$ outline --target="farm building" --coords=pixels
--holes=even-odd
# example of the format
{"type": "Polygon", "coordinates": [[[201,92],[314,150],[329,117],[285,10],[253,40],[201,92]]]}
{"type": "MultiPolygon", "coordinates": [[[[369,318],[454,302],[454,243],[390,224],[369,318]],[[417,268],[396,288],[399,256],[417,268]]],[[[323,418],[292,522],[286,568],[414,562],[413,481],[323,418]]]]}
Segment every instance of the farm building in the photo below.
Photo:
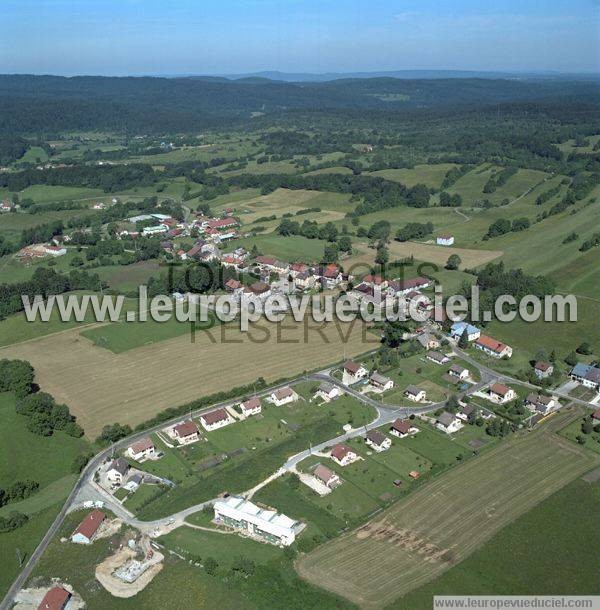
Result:
{"type": "Polygon", "coordinates": [[[64,610],[72,595],[69,591],[59,586],[55,586],[48,590],[37,609],[40,610],[64,610]]]}
{"type": "Polygon", "coordinates": [[[73,533],[71,537],[72,542],[80,544],[90,544],[94,539],[101,525],[106,518],[105,513],[99,510],[94,510],[86,516],[73,533]]]}
{"type": "Polygon", "coordinates": [[[245,533],[255,536],[268,543],[284,546],[288,546],[294,542],[296,532],[301,524],[273,510],[263,509],[240,497],[231,496],[226,499],[215,502],[214,507],[214,518],[217,523],[221,523],[245,533]]]}
{"type": "Polygon", "coordinates": [[[597,391],[600,389],[600,368],[579,363],[574,366],[569,375],[572,379],[577,381],[586,387],[592,388],[597,391]]]}
{"type": "Polygon", "coordinates": [[[544,415],[548,413],[556,407],[558,403],[554,398],[535,393],[531,393],[526,398],[524,402],[525,406],[531,410],[544,415]]]}
{"type": "Polygon", "coordinates": [[[437,245],[446,246],[452,246],[454,243],[454,236],[450,235],[441,235],[436,238],[436,243],[437,245]]]}

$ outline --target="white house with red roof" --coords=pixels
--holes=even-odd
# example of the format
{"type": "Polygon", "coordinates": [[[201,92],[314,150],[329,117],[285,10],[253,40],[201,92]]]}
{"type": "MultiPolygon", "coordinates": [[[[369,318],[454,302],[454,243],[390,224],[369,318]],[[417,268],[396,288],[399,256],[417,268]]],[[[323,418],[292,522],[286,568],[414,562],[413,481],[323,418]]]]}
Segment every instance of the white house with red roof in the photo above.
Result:
{"type": "Polygon", "coordinates": [[[343,371],[342,382],[346,385],[351,385],[365,378],[368,374],[368,370],[361,364],[351,360],[348,360],[343,366],[343,371]]]}
{"type": "Polygon", "coordinates": [[[241,403],[240,404],[240,409],[243,415],[246,417],[257,415],[261,412],[262,408],[260,399],[257,397],[253,397],[241,403]]]}
{"type": "Polygon", "coordinates": [[[290,403],[295,402],[299,399],[298,395],[291,387],[287,386],[282,388],[281,388],[274,391],[269,395],[269,399],[274,405],[278,406],[282,406],[290,403]]]}
{"type": "Polygon", "coordinates": [[[418,433],[419,429],[413,425],[411,421],[407,419],[400,419],[398,418],[391,424],[389,432],[393,435],[399,438],[404,438],[410,435],[418,433]]]}
{"type": "Polygon", "coordinates": [[[200,421],[203,427],[208,431],[212,431],[228,425],[235,421],[226,409],[222,408],[211,411],[200,416],[200,421]]]}
{"type": "Polygon", "coordinates": [[[186,420],[176,425],[172,428],[172,436],[180,445],[184,445],[196,442],[199,440],[199,429],[196,423],[190,420],[186,420]]]}
{"type": "Polygon", "coordinates": [[[358,454],[352,449],[348,445],[340,443],[336,445],[331,449],[330,454],[331,459],[341,466],[343,467],[348,465],[359,459],[358,454]]]}
{"type": "Polygon", "coordinates": [[[503,384],[499,383],[494,383],[489,387],[488,392],[488,399],[492,402],[499,404],[503,404],[511,401],[516,399],[517,395],[515,391],[511,388],[503,384]]]}
{"type": "Polygon", "coordinates": [[[137,441],[130,446],[128,448],[126,452],[134,461],[140,461],[152,456],[155,454],[155,443],[151,438],[147,437],[137,441]]]}
{"type": "Polygon", "coordinates": [[[511,347],[491,337],[482,334],[474,343],[474,346],[488,355],[495,358],[511,358],[513,351],[511,347]]]}

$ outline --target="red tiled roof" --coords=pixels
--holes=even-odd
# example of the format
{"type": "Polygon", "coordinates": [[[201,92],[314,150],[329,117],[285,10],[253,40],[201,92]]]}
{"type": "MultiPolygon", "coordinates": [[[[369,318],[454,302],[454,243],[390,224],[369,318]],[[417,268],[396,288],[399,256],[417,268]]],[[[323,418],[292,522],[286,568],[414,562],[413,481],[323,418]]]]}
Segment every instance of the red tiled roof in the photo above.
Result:
{"type": "Polygon", "coordinates": [[[251,410],[253,410],[261,406],[261,403],[259,398],[258,397],[254,397],[242,403],[242,409],[246,411],[251,410]]]}
{"type": "Polygon", "coordinates": [[[498,383],[495,383],[490,386],[489,390],[494,393],[498,395],[505,396],[510,390],[510,388],[502,384],[498,383]]]}
{"type": "Polygon", "coordinates": [[[225,283],[225,287],[230,289],[231,290],[235,290],[241,287],[242,287],[242,283],[239,280],[232,278],[225,283]]]}
{"type": "Polygon", "coordinates": [[[130,448],[136,454],[154,447],[154,442],[149,438],[144,438],[136,442],[131,445],[130,448]]]}
{"type": "Polygon", "coordinates": [[[225,409],[219,409],[207,413],[201,416],[204,421],[207,425],[211,425],[229,419],[229,415],[225,409]]]}
{"type": "Polygon", "coordinates": [[[361,365],[360,364],[353,361],[347,361],[344,365],[344,369],[352,374],[356,374],[361,367],[361,365]]]}
{"type": "Polygon", "coordinates": [[[189,420],[177,425],[173,428],[174,432],[178,437],[182,438],[198,433],[199,430],[197,425],[193,421],[189,420]]]}
{"type": "Polygon", "coordinates": [[[409,420],[405,420],[397,419],[392,423],[391,428],[397,431],[402,434],[407,434],[412,426],[409,420]]]}
{"type": "Polygon", "coordinates": [[[497,353],[500,353],[506,349],[507,345],[492,338],[488,336],[482,334],[476,341],[476,345],[479,345],[497,353]]]}
{"type": "Polygon", "coordinates": [[[331,451],[331,456],[340,461],[344,459],[349,453],[354,453],[351,448],[344,444],[338,444],[333,447],[331,451]]]}
{"type": "Polygon", "coordinates": [[[38,607],[38,610],[63,610],[67,602],[71,598],[71,593],[63,588],[56,585],[47,592],[38,607]]]}
{"type": "Polygon", "coordinates": [[[73,535],[77,534],[81,534],[90,540],[94,535],[106,517],[105,513],[97,509],[89,513],[79,525],[73,535]]]}
{"type": "Polygon", "coordinates": [[[552,365],[546,362],[540,361],[539,361],[535,363],[535,369],[539,370],[544,372],[550,369],[552,365]]]}

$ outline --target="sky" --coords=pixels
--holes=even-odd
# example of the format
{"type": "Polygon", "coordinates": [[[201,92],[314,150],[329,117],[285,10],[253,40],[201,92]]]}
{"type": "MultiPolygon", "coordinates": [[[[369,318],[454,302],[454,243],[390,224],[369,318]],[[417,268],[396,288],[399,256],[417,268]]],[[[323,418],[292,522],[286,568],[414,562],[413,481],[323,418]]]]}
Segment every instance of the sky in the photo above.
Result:
{"type": "Polygon", "coordinates": [[[422,69],[585,72],[600,72],[600,0],[220,0],[0,0],[1,33],[0,38],[0,73],[131,75],[148,74],[225,74],[275,70],[287,72],[347,72],[422,69]]]}

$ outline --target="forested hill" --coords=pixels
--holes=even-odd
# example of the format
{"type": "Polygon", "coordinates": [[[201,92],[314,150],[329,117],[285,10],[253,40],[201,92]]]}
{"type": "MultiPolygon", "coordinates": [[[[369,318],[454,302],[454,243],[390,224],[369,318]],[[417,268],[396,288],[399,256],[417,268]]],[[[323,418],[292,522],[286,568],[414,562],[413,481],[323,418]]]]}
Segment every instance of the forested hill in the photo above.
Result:
{"type": "Polygon", "coordinates": [[[54,76],[0,75],[0,133],[46,133],[67,130],[91,130],[95,129],[151,133],[182,131],[220,126],[246,120],[256,113],[279,113],[291,110],[373,110],[400,113],[405,109],[531,101],[563,97],[594,101],[600,100],[598,83],[593,81],[562,81],[542,82],[467,78],[412,80],[389,78],[348,79],[325,82],[309,82],[295,83],[272,81],[264,78],[233,81],[220,78],[93,77],[89,76],[68,78],[54,76]]]}

